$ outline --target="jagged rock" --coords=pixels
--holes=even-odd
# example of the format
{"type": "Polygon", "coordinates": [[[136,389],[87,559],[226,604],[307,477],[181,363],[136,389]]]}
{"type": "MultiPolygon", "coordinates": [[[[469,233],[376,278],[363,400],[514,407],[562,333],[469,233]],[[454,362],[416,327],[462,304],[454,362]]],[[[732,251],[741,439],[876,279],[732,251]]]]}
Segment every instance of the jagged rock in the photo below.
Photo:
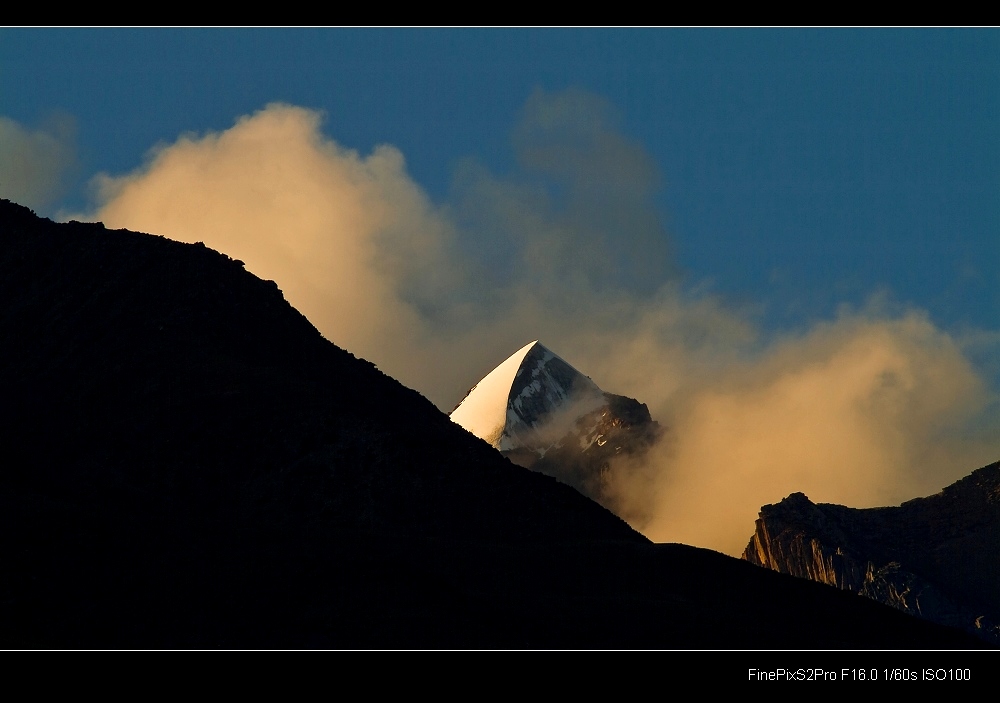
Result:
{"type": "Polygon", "coordinates": [[[897,507],[856,509],[830,504],[813,504],[803,493],[794,493],[775,505],[764,505],[743,558],[759,566],[857,593],[919,617],[972,632],[994,643],[1000,643],[1000,540],[1000,462],[982,468],[933,496],[908,501],[897,507]]]}

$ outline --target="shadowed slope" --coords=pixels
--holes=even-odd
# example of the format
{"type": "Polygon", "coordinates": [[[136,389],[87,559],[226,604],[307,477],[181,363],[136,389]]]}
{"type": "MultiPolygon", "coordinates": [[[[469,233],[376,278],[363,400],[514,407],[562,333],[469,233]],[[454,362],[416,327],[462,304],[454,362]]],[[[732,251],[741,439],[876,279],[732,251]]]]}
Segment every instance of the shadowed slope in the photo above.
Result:
{"type": "Polygon", "coordinates": [[[234,516],[261,508],[279,475],[284,486],[311,460],[336,464],[328,487],[344,497],[344,506],[310,507],[371,530],[400,530],[509,540],[608,537],[644,540],[623,523],[575,494],[531,473],[508,471],[508,465],[455,427],[420,395],[324,340],[308,321],[285,302],[275,284],[247,275],[239,262],[202,247],[90,224],[42,225],[23,220],[34,231],[5,231],[0,253],[2,310],[0,333],[9,342],[0,352],[5,421],[11,445],[26,462],[18,472],[25,485],[41,485],[50,480],[70,489],[134,491],[144,500],[182,514],[188,510],[174,502],[231,500],[230,490],[240,487],[240,501],[226,506],[234,516]],[[80,469],[83,456],[102,465],[100,474],[80,469]]]}

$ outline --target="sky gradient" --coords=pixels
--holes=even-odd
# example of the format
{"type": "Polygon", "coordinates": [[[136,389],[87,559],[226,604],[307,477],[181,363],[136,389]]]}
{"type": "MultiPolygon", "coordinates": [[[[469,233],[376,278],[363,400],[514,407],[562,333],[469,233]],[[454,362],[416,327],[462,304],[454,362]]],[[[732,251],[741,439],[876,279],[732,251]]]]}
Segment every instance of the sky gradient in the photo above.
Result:
{"type": "Polygon", "coordinates": [[[800,489],[816,500],[875,506],[930,493],[998,457],[1000,220],[1000,31],[988,29],[196,29],[1,29],[0,34],[0,193],[54,219],[90,219],[212,246],[246,262],[248,270],[273,280],[330,340],[368,359],[449,411],[478,379],[529,340],[540,340],[608,391],[636,396],[671,433],[652,461],[628,469],[620,491],[633,497],[646,535],[738,552],[749,538],[757,507],[800,489]]]}

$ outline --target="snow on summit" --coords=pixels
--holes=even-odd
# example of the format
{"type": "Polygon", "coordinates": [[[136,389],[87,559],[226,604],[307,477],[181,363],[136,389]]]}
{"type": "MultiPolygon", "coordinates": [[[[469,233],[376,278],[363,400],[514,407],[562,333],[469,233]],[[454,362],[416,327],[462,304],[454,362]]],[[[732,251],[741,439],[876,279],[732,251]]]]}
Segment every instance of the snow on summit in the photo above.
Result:
{"type": "Polygon", "coordinates": [[[632,462],[618,463],[620,457],[641,457],[662,435],[661,427],[650,416],[647,406],[632,398],[603,392],[594,382],[536,340],[515,352],[481,380],[450,415],[452,420],[496,448],[514,464],[551,476],[598,502],[624,519],[642,521],[649,519],[651,507],[644,498],[621,492],[621,485],[634,479],[632,462]]]}
{"type": "Polygon", "coordinates": [[[536,340],[526,345],[510,356],[480,381],[451,414],[452,420],[501,451],[527,448],[544,455],[545,451],[570,431],[578,418],[604,405],[606,401],[602,390],[592,381],[536,340]]]}

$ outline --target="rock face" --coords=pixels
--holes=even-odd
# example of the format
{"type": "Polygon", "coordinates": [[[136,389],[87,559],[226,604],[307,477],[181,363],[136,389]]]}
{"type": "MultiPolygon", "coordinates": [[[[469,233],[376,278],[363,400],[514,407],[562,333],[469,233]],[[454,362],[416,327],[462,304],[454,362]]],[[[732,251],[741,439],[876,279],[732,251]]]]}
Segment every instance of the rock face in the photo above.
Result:
{"type": "Polygon", "coordinates": [[[794,493],[777,504],[763,506],[754,533],[742,557],[759,566],[854,592],[919,617],[966,630],[994,643],[1000,643],[1000,487],[1000,463],[985,466],[933,496],[911,500],[897,507],[857,509],[831,504],[814,504],[802,493],[794,493]]]}
{"type": "Polygon", "coordinates": [[[476,384],[451,414],[452,420],[492,445],[516,464],[556,478],[625,518],[637,517],[625,514],[625,506],[618,496],[616,485],[623,460],[641,457],[661,435],[661,428],[651,417],[646,405],[627,397],[604,392],[589,378],[536,340],[517,351],[476,384]]]}

